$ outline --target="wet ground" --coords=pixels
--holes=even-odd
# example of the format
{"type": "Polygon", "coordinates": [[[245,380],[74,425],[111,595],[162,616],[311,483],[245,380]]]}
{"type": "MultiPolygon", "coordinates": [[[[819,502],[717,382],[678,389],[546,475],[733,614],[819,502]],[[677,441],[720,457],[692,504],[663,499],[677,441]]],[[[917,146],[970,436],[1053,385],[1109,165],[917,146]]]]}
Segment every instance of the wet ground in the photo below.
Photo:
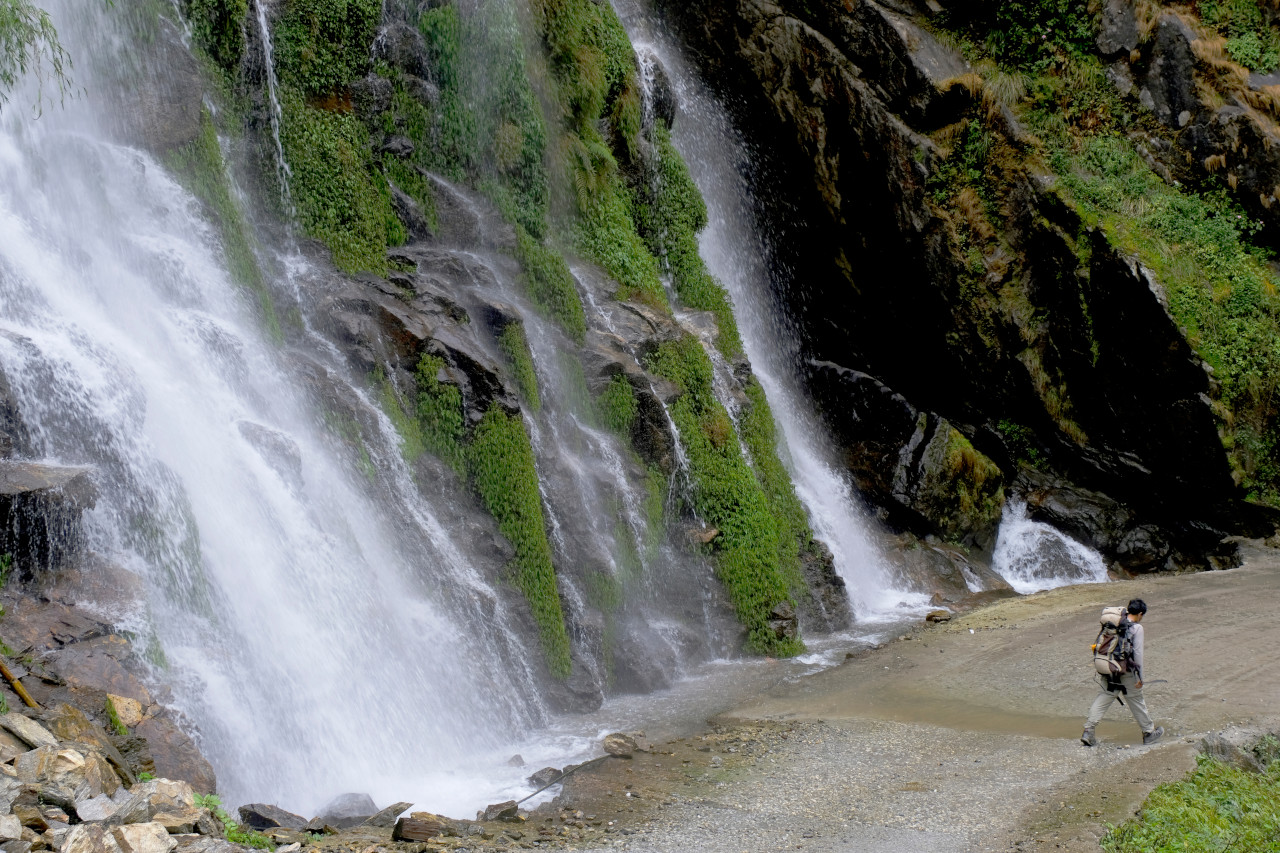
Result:
{"type": "Polygon", "coordinates": [[[1064,588],[996,604],[943,625],[914,628],[881,649],[857,654],[843,665],[796,681],[783,682],[717,716],[703,732],[668,741],[630,759],[611,759],[571,777],[555,806],[530,816],[525,840],[581,847],[613,846],[638,851],[957,851],[1057,850],[1096,851],[1105,826],[1130,817],[1153,786],[1191,770],[1198,741],[1209,731],[1280,729],[1280,552],[1250,545],[1245,567],[1224,572],[1146,577],[1131,581],[1064,588]],[[1115,706],[1098,730],[1102,745],[1088,750],[1076,740],[1096,688],[1091,679],[1089,650],[1101,608],[1136,597],[1146,599],[1147,679],[1148,708],[1169,732],[1160,744],[1145,748],[1126,709],[1115,706]]]}

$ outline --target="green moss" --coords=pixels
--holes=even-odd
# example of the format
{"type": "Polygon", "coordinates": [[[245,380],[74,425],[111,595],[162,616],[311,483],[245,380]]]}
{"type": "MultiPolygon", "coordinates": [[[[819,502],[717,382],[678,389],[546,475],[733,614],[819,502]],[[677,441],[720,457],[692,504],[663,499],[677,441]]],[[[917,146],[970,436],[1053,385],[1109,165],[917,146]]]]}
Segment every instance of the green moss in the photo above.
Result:
{"type": "Polygon", "coordinates": [[[995,463],[976,450],[965,436],[957,430],[949,428],[945,450],[943,482],[951,484],[952,489],[936,509],[937,520],[949,536],[956,538],[962,533],[996,523],[1001,515],[1004,502],[1003,473],[995,463]]]}
{"type": "Polygon", "coordinates": [[[571,271],[561,255],[537,241],[523,226],[516,225],[517,243],[516,255],[524,270],[526,287],[530,297],[537,306],[560,323],[563,328],[579,343],[585,339],[586,324],[585,315],[571,271]]]}
{"type": "Polygon", "coordinates": [[[605,389],[596,400],[596,409],[599,419],[605,426],[623,436],[629,436],[632,425],[638,411],[638,405],[632,386],[626,376],[620,374],[612,377],[605,389]]]}
{"type": "Polygon", "coordinates": [[[444,360],[436,356],[422,354],[417,370],[418,395],[416,411],[419,423],[419,432],[424,448],[448,462],[460,473],[465,473],[464,441],[466,432],[462,396],[457,386],[442,381],[440,377],[444,369],[444,360]]]}
{"type": "Polygon", "coordinates": [[[804,649],[800,640],[778,639],[768,625],[771,610],[781,601],[790,600],[791,571],[780,564],[780,554],[787,553],[775,518],[761,484],[745,460],[728,414],[714,396],[711,388],[712,364],[697,339],[687,337],[662,344],[647,362],[652,371],[677,384],[683,393],[668,407],[688,457],[694,511],[720,533],[712,542],[717,574],[724,585],[740,622],[748,629],[747,647],[762,654],[795,655],[804,649]]]}
{"type": "Polygon", "coordinates": [[[690,175],[686,164],[672,145],[666,127],[658,123],[654,130],[658,161],[657,175],[650,177],[654,185],[652,192],[641,193],[646,200],[637,205],[636,216],[640,232],[652,253],[662,261],[665,271],[671,275],[679,298],[687,307],[714,312],[719,330],[716,347],[727,356],[735,356],[743,350],[729,297],[723,286],[709,273],[699,252],[697,235],[707,224],[706,206],[690,175]]]}
{"type": "Polygon", "coordinates": [[[454,465],[460,474],[465,474],[515,549],[515,581],[530,603],[550,670],[558,677],[567,677],[571,666],[569,642],[557,589],[551,550],[546,533],[533,450],[520,416],[506,414],[495,404],[469,435],[466,426],[461,394],[457,387],[440,380],[445,363],[438,356],[422,355],[417,372],[419,429],[424,447],[454,465]]]}
{"type": "Polygon", "coordinates": [[[274,29],[274,51],[278,75],[281,81],[299,89],[304,96],[325,96],[337,94],[352,80],[362,75],[369,65],[369,49],[381,18],[382,0],[290,0],[284,7],[284,14],[274,29]]]}
{"type": "Polygon", "coordinates": [[[167,156],[167,164],[180,181],[206,206],[219,233],[226,265],[234,282],[253,295],[258,305],[263,321],[272,337],[278,342],[283,341],[283,332],[251,242],[251,231],[233,197],[213,122],[208,112],[203,111],[200,136],[167,156]]]}
{"type": "Polygon", "coordinates": [[[808,593],[800,567],[800,550],[812,547],[812,533],[804,507],[798,498],[790,476],[777,453],[776,425],[762,387],[753,376],[745,390],[750,405],[745,407],[741,415],[739,433],[753,464],[755,474],[767,500],[779,534],[778,564],[794,596],[799,597],[808,593]]]}
{"type": "Polygon", "coordinates": [[[381,408],[391,421],[400,438],[400,449],[403,457],[410,465],[419,458],[426,449],[419,419],[408,411],[400,394],[380,366],[373,372],[372,381],[378,393],[378,397],[381,408]]]}
{"type": "Polygon", "coordinates": [[[240,63],[245,47],[245,19],[248,12],[248,0],[184,0],[184,13],[191,26],[192,34],[196,43],[224,71],[234,71],[240,63]]]}
{"type": "Polygon", "coordinates": [[[374,172],[367,129],[350,113],[316,107],[306,102],[298,89],[281,87],[282,117],[281,140],[292,177],[290,187],[300,222],[309,235],[324,242],[332,252],[336,265],[349,272],[364,270],[386,274],[385,247],[403,241],[403,233],[393,211],[386,180],[374,172]]]}
{"type": "Polygon", "coordinates": [[[1137,818],[1112,829],[1102,840],[1102,848],[1109,853],[1219,853],[1231,850],[1277,853],[1280,849],[1280,763],[1271,760],[1262,773],[1247,771],[1200,754],[1195,771],[1181,781],[1159,785],[1150,793],[1137,818]]]}
{"type": "Polygon", "coordinates": [[[495,406],[484,417],[476,428],[467,452],[468,468],[473,484],[504,534],[516,549],[516,582],[530,603],[551,671],[559,677],[567,677],[571,666],[569,642],[557,588],[550,547],[546,534],[533,451],[522,421],[518,416],[507,415],[495,406]]]}
{"type": "Polygon", "coordinates": [[[541,405],[536,374],[532,356],[524,330],[520,323],[513,322],[506,325],[499,336],[499,345],[511,364],[523,401],[535,412],[539,410],[541,405]]]}
{"type": "Polygon", "coordinates": [[[108,696],[105,702],[105,710],[108,720],[108,727],[113,733],[120,737],[127,737],[129,733],[127,728],[121,720],[113,700],[108,696]]]}

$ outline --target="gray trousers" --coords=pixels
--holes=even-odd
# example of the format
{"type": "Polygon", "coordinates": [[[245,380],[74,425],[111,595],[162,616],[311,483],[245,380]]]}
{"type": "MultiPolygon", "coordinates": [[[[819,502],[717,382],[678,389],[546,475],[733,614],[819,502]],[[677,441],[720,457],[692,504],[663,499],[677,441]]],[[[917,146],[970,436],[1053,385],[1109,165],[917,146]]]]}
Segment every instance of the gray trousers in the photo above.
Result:
{"type": "Polygon", "coordinates": [[[1121,684],[1127,690],[1124,694],[1109,691],[1104,676],[1097,676],[1101,688],[1091,707],[1086,724],[1086,728],[1093,729],[1101,720],[1114,701],[1122,698],[1144,734],[1154,731],[1154,724],[1145,704],[1142,690],[1136,686],[1138,678],[1133,674],[1126,674],[1121,677],[1121,684]]]}

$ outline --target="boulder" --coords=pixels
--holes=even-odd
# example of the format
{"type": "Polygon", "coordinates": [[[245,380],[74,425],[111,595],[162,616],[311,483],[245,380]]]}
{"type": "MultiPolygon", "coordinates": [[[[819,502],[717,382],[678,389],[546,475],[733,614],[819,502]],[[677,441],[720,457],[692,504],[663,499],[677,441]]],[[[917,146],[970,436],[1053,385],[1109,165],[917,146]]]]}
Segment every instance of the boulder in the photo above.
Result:
{"type": "Polygon", "coordinates": [[[119,825],[151,822],[157,813],[182,814],[195,809],[194,789],[188,782],[162,778],[138,783],[130,789],[128,797],[108,820],[111,825],[119,825]]]}
{"type": "Polygon", "coordinates": [[[363,825],[378,827],[392,827],[396,825],[398,817],[413,805],[409,802],[398,802],[382,809],[365,821],[363,825]]]}
{"type": "Polygon", "coordinates": [[[108,694],[107,698],[113,705],[119,720],[126,728],[133,728],[142,722],[144,715],[141,703],[132,698],[108,694]]]}
{"type": "Polygon", "coordinates": [[[439,837],[444,834],[444,825],[439,821],[435,820],[417,819],[409,817],[399,819],[395,823],[392,835],[392,841],[423,842],[439,837]]]}
{"type": "Polygon", "coordinates": [[[241,806],[238,810],[241,823],[255,830],[260,831],[277,827],[294,828],[305,828],[308,823],[308,819],[280,808],[274,805],[255,803],[241,806]]]}
{"type": "Polygon", "coordinates": [[[145,738],[158,775],[165,779],[186,781],[196,791],[209,795],[216,791],[216,776],[213,769],[189,735],[184,732],[169,717],[157,715],[146,719],[136,728],[136,734],[145,738]]]}
{"type": "Polygon", "coordinates": [[[195,808],[179,812],[159,811],[153,815],[152,821],[164,827],[170,835],[185,834],[197,834],[209,836],[221,836],[225,832],[222,824],[208,808],[195,808]]]}
{"type": "Polygon", "coordinates": [[[43,726],[28,717],[14,712],[0,715],[0,725],[32,748],[45,747],[55,747],[59,744],[57,738],[43,726]]]}
{"type": "Polygon", "coordinates": [[[296,491],[303,487],[302,464],[301,452],[296,442],[291,437],[280,431],[251,421],[241,420],[237,422],[237,429],[241,435],[288,486],[296,491]]]}
{"type": "Polygon", "coordinates": [[[1205,107],[1199,97],[1196,86],[1196,59],[1192,44],[1198,38],[1189,24],[1176,12],[1165,12],[1158,19],[1150,52],[1151,58],[1141,83],[1140,102],[1152,111],[1161,123],[1175,130],[1182,129],[1192,122],[1205,107]]]}
{"type": "Polygon", "coordinates": [[[122,853],[169,853],[178,845],[172,838],[164,825],[156,822],[149,822],[114,827],[112,834],[122,853]]]}
{"type": "MultiPolygon", "coordinates": [[[[102,727],[90,720],[81,710],[63,702],[45,715],[45,719],[54,733],[60,740],[89,745],[104,756],[127,786],[132,784],[137,780],[128,762],[116,747],[114,742],[102,727]]],[[[140,709],[140,704],[134,700],[123,697],[117,697],[121,703],[129,703],[135,708],[140,709]]],[[[139,723],[141,715],[139,710],[138,717],[139,723]]]]}
{"type": "Polygon", "coordinates": [[[0,553],[11,554],[16,579],[27,580],[57,567],[78,549],[81,537],[80,523],[82,511],[93,508],[96,500],[96,490],[91,479],[91,468],[67,467],[0,459],[0,553]]]}
{"type": "Polygon", "coordinates": [[[799,625],[794,604],[788,600],[783,600],[773,606],[770,612],[768,623],[769,629],[777,639],[796,639],[799,635],[799,625]]]}
{"type": "Polygon", "coordinates": [[[1102,11],[1102,18],[1096,43],[1100,52],[1108,56],[1120,54],[1126,55],[1137,47],[1139,40],[1139,32],[1135,0],[1105,0],[1102,11]]]}
{"type": "Polygon", "coordinates": [[[0,729],[0,764],[9,762],[22,753],[28,751],[31,747],[6,729],[0,729]]]}
{"type": "Polygon", "coordinates": [[[382,27],[375,39],[371,49],[372,57],[376,60],[382,60],[392,67],[415,77],[426,78],[431,76],[426,42],[420,30],[405,23],[395,22],[382,27]]]}
{"type": "Polygon", "coordinates": [[[19,817],[13,814],[0,815],[0,842],[8,841],[22,838],[24,827],[19,817]]]}
{"type": "Polygon", "coordinates": [[[93,797],[77,800],[75,804],[77,815],[81,821],[106,821],[116,813],[120,806],[113,798],[104,794],[99,794],[93,797]]]}
{"type": "Polygon", "coordinates": [[[638,749],[636,741],[629,733],[610,733],[604,738],[602,746],[606,753],[613,756],[625,758],[631,758],[638,749]]]}
{"type": "Polygon", "coordinates": [[[477,820],[488,821],[518,821],[518,804],[513,800],[500,803],[489,805],[477,816],[477,820]]]}
{"type": "Polygon", "coordinates": [[[46,797],[51,788],[63,798],[72,802],[114,792],[120,787],[120,780],[108,762],[97,752],[82,753],[75,749],[44,746],[26,753],[16,759],[15,766],[18,778],[25,784],[40,787],[46,797]]]}
{"type": "Polygon", "coordinates": [[[1233,743],[1219,733],[1211,733],[1202,740],[1200,747],[1200,751],[1208,756],[1243,770],[1254,772],[1260,772],[1264,769],[1262,764],[1255,754],[1233,743]]]}
{"type": "Polygon", "coordinates": [[[316,817],[317,821],[342,829],[357,826],[379,811],[371,796],[363,793],[345,793],[336,797],[324,806],[316,817]]]}
{"type": "Polygon", "coordinates": [[[560,770],[556,768],[547,766],[529,776],[527,780],[528,784],[536,788],[542,788],[551,785],[560,779],[562,774],[560,770]]]}
{"type": "Polygon", "coordinates": [[[51,829],[55,839],[55,849],[60,853],[124,853],[110,829],[103,824],[93,823],[81,823],[64,831],[51,829]]]}
{"type": "Polygon", "coordinates": [[[937,609],[929,612],[926,616],[926,622],[931,623],[940,623],[949,622],[952,618],[952,614],[949,610],[937,609]]]}

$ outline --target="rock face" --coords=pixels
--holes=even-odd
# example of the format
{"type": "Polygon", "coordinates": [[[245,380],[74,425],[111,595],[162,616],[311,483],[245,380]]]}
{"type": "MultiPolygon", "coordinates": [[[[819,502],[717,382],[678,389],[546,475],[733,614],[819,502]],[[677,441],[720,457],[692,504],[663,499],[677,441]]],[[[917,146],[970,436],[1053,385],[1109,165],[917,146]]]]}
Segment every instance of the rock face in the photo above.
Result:
{"type": "Polygon", "coordinates": [[[34,463],[0,460],[0,553],[8,553],[18,570],[18,580],[30,579],[36,571],[51,571],[78,548],[80,541],[80,517],[82,512],[95,506],[96,494],[89,469],[60,467],[34,463]]]}
{"type": "MultiPolygon", "coordinates": [[[[1102,519],[1086,514],[1071,523],[1121,568],[1143,570],[1171,564],[1206,567],[1220,560],[1205,545],[1233,532],[1265,535],[1275,524],[1269,513],[1242,505],[1217,431],[1212,378],[1169,313],[1165,293],[1149,271],[1118,252],[1058,200],[1049,184],[1027,172],[1016,176],[1000,213],[1009,254],[984,258],[982,274],[973,274],[926,194],[938,153],[929,135],[970,106],[965,63],[915,22],[911,5],[857,1],[841,5],[755,0],[715,0],[695,6],[665,0],[658,5],[695,47],[713,84],[719,81],[758,150],[772,158],[758,175],[756,197],[787,221],[789,248],[779,252],[779,299],[791,307],[804,333],[812,387],[865,495],[892,527],[980,546],[990,543],[1003,492],[1024,490],[1029,455],[1064,483],[1108,496],[1126,508],[1124,530],[1104,529],[1102,519]],[[809,211],[808,221],[796,227],[795,210],[809,211]]],[[[1099,43],[1125,67],[1112,78],[1137,80],[1144,102],[1175,134],[1174,152],[1220,153],[1230,137],[1229,164],[1251,139],[1248,162],[1267,192],[1278,183],[1267,164],[1279,151],[1247,108],[1231,105],[1211,110],[1202,102],[1193,72],[1202,52],[1186,22],[1171,12],[1160,18],[1141,57],[1130,58],[1140,34],[1132,3],[1106,3],[1099,43]]],[[[1016,149],[1022,134],[1015,117],[992,106],[991,121],[1016,149]]]]}

